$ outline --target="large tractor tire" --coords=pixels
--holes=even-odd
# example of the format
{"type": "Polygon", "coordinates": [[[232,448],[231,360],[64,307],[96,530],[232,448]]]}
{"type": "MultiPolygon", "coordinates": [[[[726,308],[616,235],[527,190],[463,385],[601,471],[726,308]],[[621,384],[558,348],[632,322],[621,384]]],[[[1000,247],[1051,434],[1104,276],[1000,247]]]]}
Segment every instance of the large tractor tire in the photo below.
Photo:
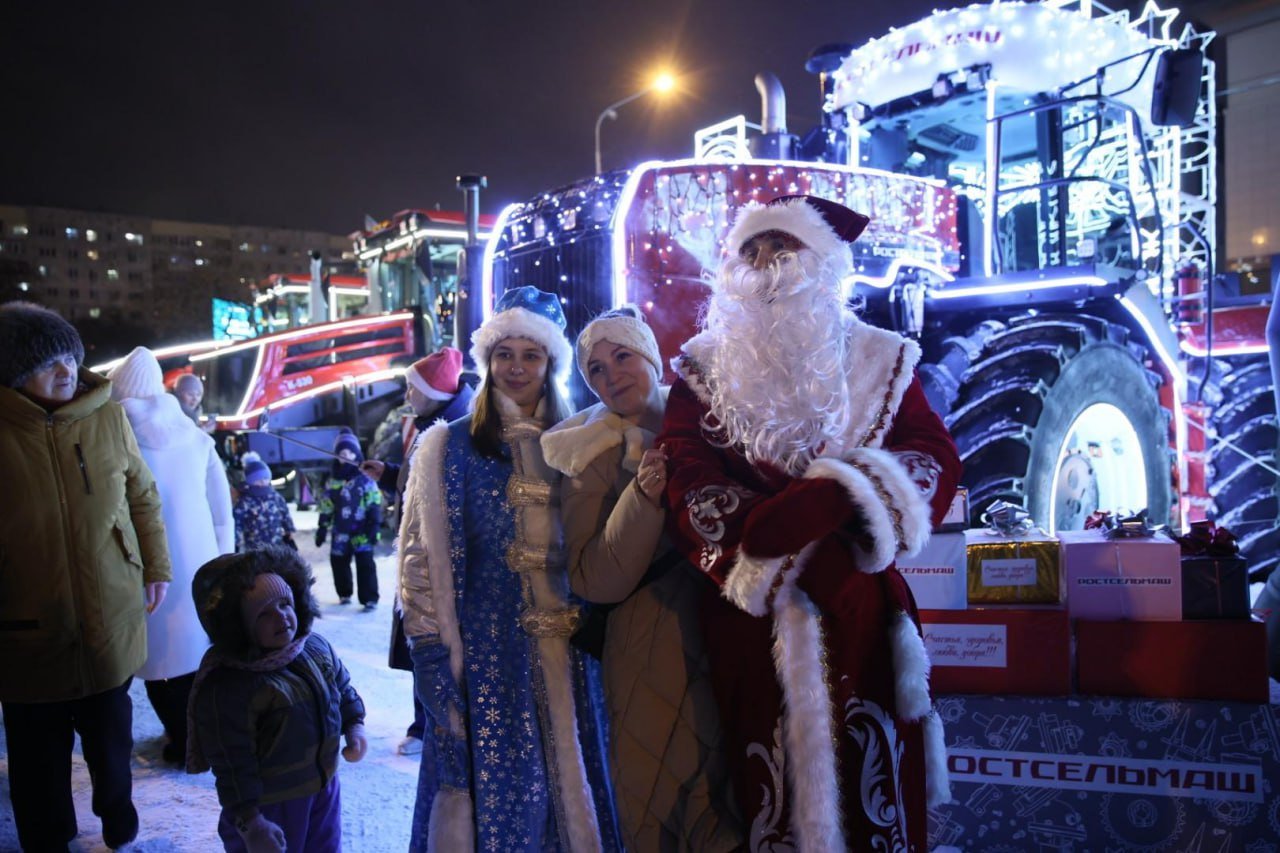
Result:
{"type": "Polygon", "coordinates": [[[951,430],[964,464],[963,484],[970,490],[971,521],[976,524],[987,507],[997,499],[1024,505],[1038,525],[1053,530],[1079,529],[1095,509],[1136,512],[1145,508],[1154,523],[1167,523],[1173,503],[1168,435],[1169,413],[1158,402],[1159,377],[1143,366],[1144,348],[1128,341],[1128,330],[1099,318],[1076,315],[1027,315],[1005,323],[987,321],[944,343],[939,361],[920,368],[928,396],[951,430]]]}
{"type": "Polygon", "coordinates": [[[1280,441],[1272,378],[1266,355],[1254,358],[1240,357],[1216,365],[1215,399],[1209,420],[1212,430],[1209,440],[1209,492],[1213,502],[1212,516],[1217,524],[1235,533],[1244,555],[1248,560],[1252,582],[1263,582],[1280,560],[1280,500],[1276,475],[1266,468],[1277,468],[1277,445],[1280,441]]]}

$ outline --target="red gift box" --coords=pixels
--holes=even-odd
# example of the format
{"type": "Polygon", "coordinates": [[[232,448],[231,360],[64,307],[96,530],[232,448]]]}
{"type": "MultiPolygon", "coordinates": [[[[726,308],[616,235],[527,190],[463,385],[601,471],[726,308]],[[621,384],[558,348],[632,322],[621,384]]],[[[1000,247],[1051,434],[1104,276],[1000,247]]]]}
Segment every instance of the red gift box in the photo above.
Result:
{"type": "Polygon", "coordinates": [[[973,608],[966,610],[919,610],[926,646],[932,662],[931,684],[936,693],[1032,695],[1064,696],[1070,694],[1070,628],[1066,611],[1059,607],[1040,608],[973,608]]]}
{"type": "Polygon", "coordinates": [[[1080,620],[1075,623],[1079,693],[1164,699],[1194,699],[1266,703],[1269,697],[1265,625],[1261,622],[1217,620],[1170,622],[1098,621],[1080,620]]]}

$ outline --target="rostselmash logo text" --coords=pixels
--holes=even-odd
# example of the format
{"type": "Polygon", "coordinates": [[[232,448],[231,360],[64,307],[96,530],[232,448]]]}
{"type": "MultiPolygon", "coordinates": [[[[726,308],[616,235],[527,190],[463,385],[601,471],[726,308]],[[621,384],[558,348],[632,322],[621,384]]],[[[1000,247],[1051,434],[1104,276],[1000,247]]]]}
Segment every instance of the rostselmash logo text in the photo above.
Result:
{"type": "Polygon", "coordinates": [[[949,748],[948,767],[952,782],[1036,787],[1233,800],[1262,803],[1264,799],[1261,767],[1251,765],[1148,760],[1094,755],[1066,755],[1002,752],[949,748]]]}

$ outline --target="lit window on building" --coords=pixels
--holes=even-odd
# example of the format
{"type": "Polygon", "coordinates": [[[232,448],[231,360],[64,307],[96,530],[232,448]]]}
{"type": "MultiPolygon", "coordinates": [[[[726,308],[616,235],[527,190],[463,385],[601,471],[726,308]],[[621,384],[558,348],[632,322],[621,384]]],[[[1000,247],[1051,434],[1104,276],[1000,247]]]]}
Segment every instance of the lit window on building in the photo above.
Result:
{"type": "Polygon", "coordinates": [[[144,245],[144,239],[143,235],[131,232],[125,234],[125,241],[135,245],[144,245]]]}
{"type": "Polygon", "coordinates": [[[238,251],[247,253],[251,251],[251,247],[249,243],[243,241],[238,247],[238,251]]]}
{"type": "Polygon", "coordinates": [[[79,234],[79,230],[74,227],[65,227],[65,235],[67,239],[74,239],[78,238],[79,234]]]}
{"type": "Polygon", "coordinates": [[[87,242],[96,242],[98,238],[97,232],[92,229],[86,229],[85,234],[85,238],[87,242]]]}
{"type": "Polygon", "coordinates": [[[28,282],[23,281],[18,283],[18,290],[24,292],[29,291],[30,287],[28,282]]]}
{"type": "Polygon", "coordinates": [[[26,237],[29,233],[28,226],[21,224],[12,226],[11,232],[13,236],[20,237],[26,237]]]}
{"type": "Polygon", "coordinates": [[[92,318],[99,318],[101,314],[101,309],[97,307],[92,307],[88,309],[89,316],[92,318]]]}
{"type": "Polygon", "coordinates": [[[38,273],[42,278],[48,276],[48,269],[46,265],[39,265],[37,268],[38,273]]]}
{"type": "Polygon", "coordinates": [[[99,252],[95,249],[91,249],[86,252],[86,258],[94,261],[99,260],[99,252]]]}
{"type": "Polygon", "coordinates": [[[106,272],[107,279],[112,281],[119,280],[119,273],[117,269],[108,269],[106,272]]]}

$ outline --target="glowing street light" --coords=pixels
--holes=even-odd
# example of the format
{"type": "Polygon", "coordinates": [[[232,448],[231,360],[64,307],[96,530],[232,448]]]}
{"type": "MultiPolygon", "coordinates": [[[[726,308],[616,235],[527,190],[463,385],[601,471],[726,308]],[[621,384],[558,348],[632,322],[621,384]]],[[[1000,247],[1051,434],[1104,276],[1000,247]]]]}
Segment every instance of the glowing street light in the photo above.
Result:
{"type": "Polygon", "coordinates": [[[617,109],[651,92],[661,94],[674,90],[676,83],[676,79],[670,72],[661,72],[654,77],[649,86],[622,99],[606,107],[599,115],[595,123],[595,173],[600,174],[602,170],[601,145],[600,141],[602,124],[605,118],[617,119],[617,109]]]}

